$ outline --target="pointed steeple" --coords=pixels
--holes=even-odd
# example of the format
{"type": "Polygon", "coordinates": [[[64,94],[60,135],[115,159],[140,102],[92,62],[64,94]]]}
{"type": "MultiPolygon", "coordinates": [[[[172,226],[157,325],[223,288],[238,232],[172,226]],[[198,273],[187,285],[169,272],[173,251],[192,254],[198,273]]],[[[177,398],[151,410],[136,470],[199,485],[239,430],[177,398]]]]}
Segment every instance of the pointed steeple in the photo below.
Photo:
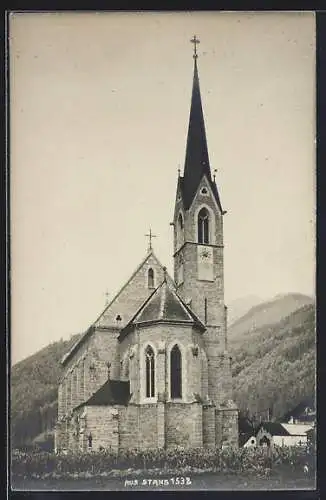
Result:
{"type": "Polygon", "coordinates": [[[196,44],[200,42],[195,36],[191,41],[195,46],[193,58],[194,58],[194,68],[192,94],[188,130],[184,171],[182,182],[183,201],[186,209],[190,206],[203,175],[206,174],[212,188],[214,195],[219,206],[221,209],[216,183],[212,182],[205,127],[202,105],[198,73],[196,44]]]}

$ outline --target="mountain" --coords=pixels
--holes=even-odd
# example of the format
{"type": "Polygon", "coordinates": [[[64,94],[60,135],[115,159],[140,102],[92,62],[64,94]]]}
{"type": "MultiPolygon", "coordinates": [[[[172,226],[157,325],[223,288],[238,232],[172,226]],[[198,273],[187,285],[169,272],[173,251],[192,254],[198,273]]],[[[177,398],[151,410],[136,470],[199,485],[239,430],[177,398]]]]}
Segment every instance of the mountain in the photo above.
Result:
{"type": "Polygon", "coordinates": [[[62,357],[77,339],[80,335],[76,334],[66,341],[60,341],[52,343],[38,352],[19,362],[12,367],[10,378],[11,398],[10,396],[11,414],[11,431],[12,446],[16,447],[30,442],[38,435],[53,429],[57,414],[57,389],[59,380],[62,374],[62,369],[60,361],[62,357]]]}
{"type": "Polygon", "coordinates": [[[315,303],[311,297],[302,294],[294,293],[288,293],[290,294],[278,295],[269,301],[257,305],[251,308],[247,313],[232,324],[229,325],[228,332],[228,336],[229,340],[238,337],[243,341],[243,335],[245,335],[252,330],[254,330],[263,326],[275,323],[287,316],[304,305],[315,303]]]}
{"type": "Polygon", "coordinates": [[[249,296],[242,297],[234,300],[227,304],[228,312],[228,324],[231,325],[237,320],[248,312],[252,307],[257,305],[264,301],[256,295],[247,295],[249,296]]]}
{"type": "MultiPolygon", "coordinates": [[[[249,410],[250,415],[263,414],[265,419],[267,409],[271,409],[273,418],[279,418],[307,398],[313,398],[315,393],[316,351],[315,322],[315,309],[314,304],[306,304],[280,320],[271,324],[245,330],[229,338],[229,347],[232,357],[232,368],[234,379],[234,398],[240,409],[244,411],[249,410]]],[[[242,319],[244,327],[250,325],[246,314],[242,319]]],[[[259,308],[258,313],[269,308],[269,304],[264,308],[259,308]]],[[[282,315],[285,309],[281,307],[282,315]]],[[[265,315],[270,318],[270,314],[265,315]]],[[[262,324],[262,319],[258,322],[262,324]]]]}

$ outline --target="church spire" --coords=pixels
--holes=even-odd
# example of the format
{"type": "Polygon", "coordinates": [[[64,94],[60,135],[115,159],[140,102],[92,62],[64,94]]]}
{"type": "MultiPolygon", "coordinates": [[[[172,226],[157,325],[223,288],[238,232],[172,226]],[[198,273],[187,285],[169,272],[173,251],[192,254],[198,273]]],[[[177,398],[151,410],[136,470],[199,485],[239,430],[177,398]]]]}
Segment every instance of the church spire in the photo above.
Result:
{"type": "Polygon", "coordinates": [[[184,203],[186,210],[190,206],[202,177],[205,173],[210,183],[219,206],[220,204],[217,189],[214,181],[212,182],[205,127],[200,90],[197,61],[198,57],[197,50],[197,44],[201,42],[195,36],[191,41],[194,45],[194,55],[193,53],[194,65],[193,82],[191,104],[189,119],[188,131],[184,171],[184,175],[182,185],[184,203]]]}

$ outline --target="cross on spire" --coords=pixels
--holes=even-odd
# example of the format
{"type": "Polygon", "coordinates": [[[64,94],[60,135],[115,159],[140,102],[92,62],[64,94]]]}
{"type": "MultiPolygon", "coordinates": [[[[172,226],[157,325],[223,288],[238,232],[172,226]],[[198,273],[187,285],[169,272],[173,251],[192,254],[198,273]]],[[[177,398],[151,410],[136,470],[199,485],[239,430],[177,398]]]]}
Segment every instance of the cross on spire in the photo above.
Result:
{"type": "Polygon", "coordinates": [[[190,40],[194,45],[194,51],[193,58],[196,59],[197,59],[198,55],[197,54],[197,44],[201,43],[200,42],[200,41],[196,36],[195,34],[194,37],[190,40]]]}
{"type": "Polygon", "coordinates": [[[156,237],[157,236],[153,234],[151,230],[151,227],[149,230],[149,234],[144,235],[149,238],[149,241],[148,250],[152,250],[152,238],[156,237]]]}

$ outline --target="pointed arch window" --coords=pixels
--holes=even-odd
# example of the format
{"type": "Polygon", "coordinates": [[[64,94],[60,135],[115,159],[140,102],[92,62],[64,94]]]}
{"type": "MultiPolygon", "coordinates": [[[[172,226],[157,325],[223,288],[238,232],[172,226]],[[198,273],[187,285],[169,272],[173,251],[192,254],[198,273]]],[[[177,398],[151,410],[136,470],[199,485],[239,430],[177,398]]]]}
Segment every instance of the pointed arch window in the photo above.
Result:
{"type": "Polygon", "coordinates": [[[184,222],[183,217],[181,213],[179,213],[177,225],[177,236],[178,246],[182,245],[184,240],[184,222]]]}
{"type": "Polygon", "coordinates": [[[145,351],[146,374],[146,396],[147,398],[151,398],[155,396],[155,358],[153,349],[149,346],[148,346],[145,351]]]}
{"type": "Polygon", "coordinates": [[[180,213],[178,217],[178,227],[180,231],[182,231],[184,227],[184,224],[182,214],[180,213]]]}
{"type": "Polygon", "coordinates": [[[171,355],[170,370],[171,370],[170,377],[171,385],[170,383],[171,391],[171,398],[182,398],[182,359],[181,352],[178,346],[179,345],[175,345],[171,351],[171,355]]]}
{"type": "Polygon", "coordinates": [[[148,288],[154,288],[154,271],[151,267],[148,271],[148,288]]]}
{"type": "Polygon", "coordinates": [[[198,217],[198,242],[204,244],[209,244],[209,214],[207,209],[203,207],[199,212],[198,217]]]}

